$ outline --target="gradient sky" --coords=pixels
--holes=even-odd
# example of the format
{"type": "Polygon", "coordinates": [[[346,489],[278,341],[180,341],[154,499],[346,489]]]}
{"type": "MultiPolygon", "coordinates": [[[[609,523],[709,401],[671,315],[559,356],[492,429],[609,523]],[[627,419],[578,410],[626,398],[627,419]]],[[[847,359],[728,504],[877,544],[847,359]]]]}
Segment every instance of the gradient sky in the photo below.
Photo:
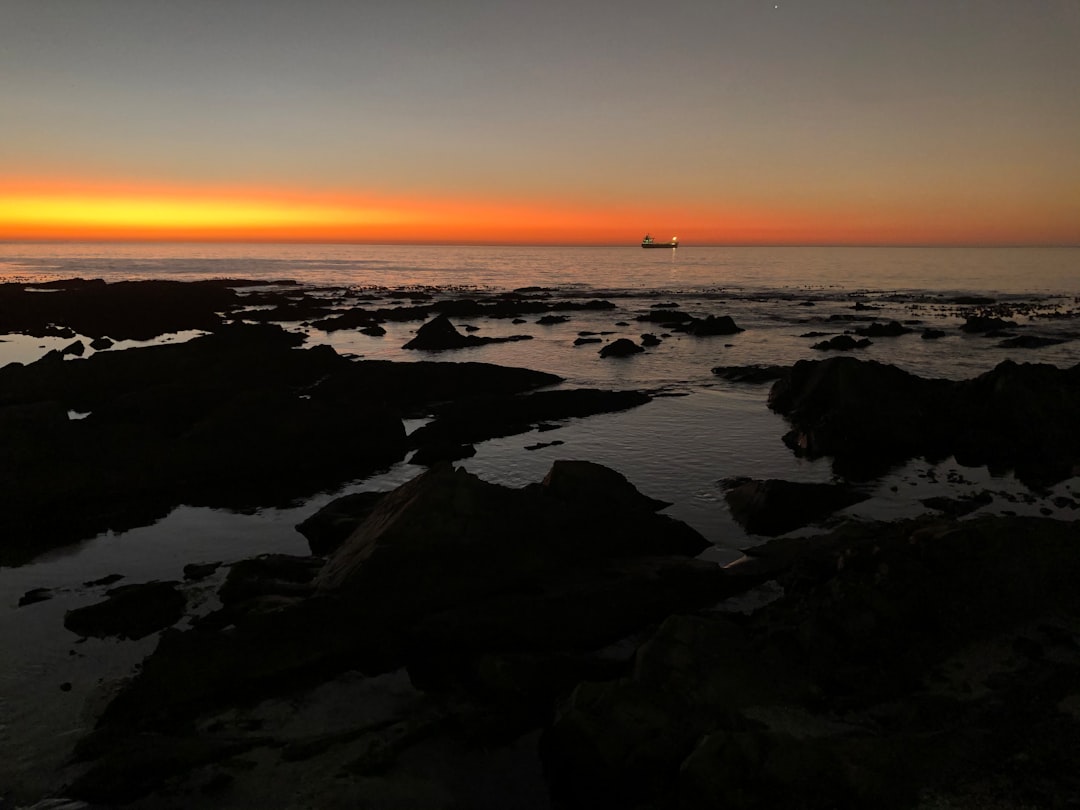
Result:
{"type": "Polygon", "coordinates": [[[669,0],[665,3],[630,0],[438,0],[0,0],[0,239],[233,239],[392,242],[635,243],[646,230],[690,244],[1080,244],[1080,0],[669,0]]]}

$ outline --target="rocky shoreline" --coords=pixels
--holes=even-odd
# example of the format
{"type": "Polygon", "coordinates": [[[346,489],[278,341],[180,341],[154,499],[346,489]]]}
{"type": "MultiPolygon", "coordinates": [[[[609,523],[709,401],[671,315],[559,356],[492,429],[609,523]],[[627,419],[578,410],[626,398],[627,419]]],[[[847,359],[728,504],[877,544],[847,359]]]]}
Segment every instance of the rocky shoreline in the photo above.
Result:
{"type": "MultiPolygon", "coordinates": [[[[834,528],[790,534],[864,498],[858,487],[900,460],[954,455],[965,463],[1010,469],[1035,492],[1080,474],[1080,369],[1008,362],[961,382],[921,378],[884,364],[842,356],[762,369],[715,368],[737,384],[770,384],[769,404],[792,428],[783,441],[798,455],[831,457],[838,482],[830,486],[733,478],[724,494],[734,517],[751,533],[776,537],[725,568],[697,558],[711,543],[614,470],[586,461],[557,461],[542,480],[517,489],[486,482],[449,462],[470,456],[471,445],[549,423],[641,407],[657,392],[560,387],[557,375],[481,363],[371,361],[344,356],[281,326],[305,323],[362,330],[397,319],[421,322],[413,349],[432,352],[485,344],[456,330],[450,318],[554,318],[582,307],[603,313],[607,302],[561,301],[538,289],[480,299],[433,300],[418,292],[377,308],[355,291],[331,296],[254,282],[113,284],[79,280],[44,285],[51,293],[0,284],[0,331],[125,340],[193,328],[207,333],[183,343],[80,355],[76,348],[0,369],[0,430],[7,459],[1,565],[16,565],[104,530],[149,524],[181,503],[246,508],[291,502],[409,458],[428,469],[396,489],[340,499],[301,524],[311,556],[267,555],[227,565],[193,559],[182,582],[123,583],[64,619],[73,635],[137,639],[161,633],[155,649],[101,711],[57,781],[55,793],[77,807],[306,806],[595,808],[1064,807],[1080,803],[1075,763],[1080,746],[1080,521],[966,514],[982,502],[926,504],[943,514],[889,523],[838,521],[834,528]],[[407,435],[401,419],[428,420],[407,435]]],[[[692,316],[661,304],[640,319],[699,340],[742,331],[728,315],[692,316]]],[[[858,332],[876,340],[910,332],[898,324],[858,332]]],[[[967,329],[1004,329],[987,315],[968,318],[967,329]]],[[[25,594],[20,611],[50,597],[40,589],[25,594]]]]}

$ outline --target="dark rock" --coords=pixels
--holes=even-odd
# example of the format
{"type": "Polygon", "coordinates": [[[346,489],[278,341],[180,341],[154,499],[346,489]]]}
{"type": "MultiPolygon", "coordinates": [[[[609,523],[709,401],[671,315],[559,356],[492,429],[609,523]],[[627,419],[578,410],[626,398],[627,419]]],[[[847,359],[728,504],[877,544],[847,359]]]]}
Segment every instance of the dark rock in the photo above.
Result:
{"type": "Polygon", "coordinates": [[[545,493],[561,501],[583,505],[598,504],[618,510],[655,512],[671,504],[643,495],[620,473],[603,465],[581,460],[557,460],[541,483],[545,493]]]}
{"type": "Polygon", "coordinates": [[[188,581],[200,581],[210,576],[221,566],[222,562],[211,562],[207,563],[198,563],[186,564],[183,569],[184,579],[188,581]]]}
{"type": "Polygon", "coordinates": [[[873,344],[869,339],[865,338],[857,340],[846,334],[834,337],[827,341],[823,341],[813,345],[810,347],[816,350],[827,351],[833,350],[846,351],[858,348],[865,348],[873,344]]]}
{"type": "Polygon", "coordinates": [[[154,581],[117,587],[108,591],[106,601],[68,611],[65,615],[64,626],[69,630],[79,635],[100,637],[117,636],[121,638],[138,639],[173,625],[183,616],[186,603],[184,596],[177,590],[175,582],[154,581]]]}
{"type": "Polygon", "coordinates": [[[565,443],[561,440],[553,440],[555,441],[540,443],[536,443],[531,445],[527,445],[523,448],[528,451],[533,451],[553,446],[559,446],[565,443]]]}
{"type": "Polygon", "coordinates": [[[741,382],[753,384],[759,384],[776,380],[785,375],[790,367],[784,366],[772,366],[752,365],[750,366],[717,366],[712,369],[712,373],[732,382],[741,382]]]}
{"type": "Polygon", "coordinates": [[[115,343],[107,337],[99,337],[92,340],[90,344],[90,348],[96,351],[103,351],[111,348],[115,343]]]}
{"type": "Polygon", "coordinates": [[[714,316],[710,315],[703,319],[694,319],[684,328],[687,333],[696,336],[709,336],[737,334],[745,330],[737,326],[731,316],[714,316]]]}
{"type": "Polygon", "coordinates": [[[928,328],[923,330],[920,338],[927,340],[933,340],[942,338],[946,336],[946,332],[942,330],[928,328]]]}
{"type": "Polygon", "coordinates": [[[642,347],[627,338],[620,338],[607,345],[600,349],[599,353],[602,358],[611,357],[625,357],[645,351],[642,347]]]}
{"type": "MultiPolygon", "coordinates": [[[[9,563],[27,559],[45,548],[111,530],[118,531],[157,520],[177,504],[240,507],[276,504],[335,485],[401,459],[405,451],[405,434],[400,417],[372,393],[371,381],[385,376],[377,366],[360,366],[324,347],[295,351],[302,338],[270,325],[229,327],[185,343],[99,353],[75,362],[56,362],[48,357],[27,365],[11,364],[0,370],[0,419],[6,463],[0,469],[0,486],[10,498],[7,516],[10,540],[0,547],[0,560],[9,563]],[[81,420],[67,420],[68,409],[92,414],[81,420]],[[152,463],[166,457],[169,464],[152,463]]],[[[393,397],[425,392],[403,386],[391,391],[393,397]]],[[[400,377],[419,376],[423,369],[408,369],[400,377]]]]}
{"type": "Polygon", "coordinates": [[[957,518],[968,514],[982,507],[990,504],[993,500],[992,494],[986,490],[982,492],[957,498],[938,496],[920,499],[920,503],[927,507],[943,513],[950,518],[957,518]]]}
{"type": "Polygon", "coordinates": [[[673,324],[689,322],[695,320],[690,314],[680,310],[657,309],[649,312],[641,314],[635,317],[635,321],[644,321],[663,324],[673,324]]]}
{"type": "Polygon", "coordinates": [[[113,584],[124,578],[124,576],[117,573],[113,573],[95,580],[83,581],[83,587],[92,587],[112,585],[113,584]]]}
{"type": "Polygon", "coordinates": [[[267,554],[254,558],[240,561],[231,565],[225,581],[218,592],[223,604],[230,606],[267,596],[295,598],[310,595],[313,589],[313,581],[325,562],[321,557],[313,556],[306,557],[282,554],[267,554]]]}
{"type": "Polygon", "coordinates": [[[295,527],[308,541],[312,554],[319,555],[328,554],[338,547],[372,511],[379,500],[385,493],[381,491],[370,491],[351,494],[335,499],[299,524],[295,527]]]}
{"type": "Polygon", "coordinates": [[[748,533],[775,536],[819,521],[834,512],[865,500],[869,496],[842,484],[812,483],[801,483],[778,480],[739,479],[731,482],[724,495],[733,517],[748,533]]]}
{"type": "Polygon", "coordinates": [[[603,342],[602,338],[596,337],[578,337],[573,341],[573,345],[577,346],[590,344],[599,343],[603,342]]]}
{"type": "Polygon", "coordinates": [[[51,599],[53,595],[52,590],[48,588],[40,587],[28,590],[21,596],[18,602],[18,607],[22,607],[51,599]]]}
{"type": "Polygon", "coordinates": [[[1018,325],[1013,321],[1007,321],[1000,318],[989,316],[969,316],[960,328],[963,331],[969,333],[986,333],[1001,329],[1014,328],[1018,325]]]}
{"type": "Polygon", "coordinates": [[[744,620],[720,615],[670,617],[637,653],[633,675],[618,681],[580,684],[562,705],[539,745],[555,799],[566,807],[914,807],[931,795],[953,796],[950,806],[985,806],[988,795],[999,806],[1037,806],[1080,795],[1080,786],[1059,752],[1080,742],[1080,722],[1061,719],[1060,700],[1074,692],[1080,664],[1071,635],[1049,629],[1071,626],[1080,615],[1080,599],[1070,581],[1080,566],[1074,552],[1078,525],[1039,519],[985,518],[961,522],[928,521],[850,526],[819,538],[771,541],[784,547],[783,596],[744,620]],[[1025,549],[1025,562],[1017,564],[1017,545],[1025,549]],[[1036,638],[1029,628],[1045,625],[1036,638]]]}
{"type": "Polygon", "coordinates": [[[633,391],[605,391],[594,389],[566,389],[534,392],[515,396],[462,399],[437,407],[432,421],[416,429],[409,437],[410,446],[420,448],[430,445],[471,444],[488,439],[528,432],[536,424],[554,419],[561,419],[621,411],[647,403],[651,399],[647,393],[633,391]]]}
{"type": "Polygon", "coordinates": [[[409,464],[427,466],[444,461],[453,461],[471,457],[476,454],[476,448],[471,444],[463,444],[451,442],[433,442],[426,444],[416,451],[409,459],[409,464]]]}
{"type": "Polygon", "coordinates": [[[380,325],[375,324],[364,327],[359,330],[362,334],[369,336],[378,337],[382,336],[386,334],[386,329],[380,325]]]}
{"type": "Polygon", "coordinates": [[[81,357],[85,352],[85,346],[82,341],[76,341],[65,347],[61,352],[62,355],[71,355],[81,357]]]}
{"type": "Polygon", "coordinates": [[[438,351],[463,348],[492,343],[516,341],[532,339],[530,335],[520,335],[505,337],[480,337],[473,335],[462,335],[453,325],[445,314],[440,314],[417,330],[415,337],[404,345],[405,349],[432,351],[438,351]]]}
{"type": "Polygon", "coordinates": [[[99,280],[89,282],[77,279],[59,281],[49,287],[53,292],[43,294],[27,291],[28,285],[3,285],[0,291],[0,332],[18,332],[44,336],[47,324],[61,327],[59,336],[72,338],[77,333],[93,339],[108,335],[114,339],[148,340],[168,333],[191,329],[213,330],[223,323],[219,313],[227,311],[237,303],[237,296],[227,280],[184,282],[152,280],[109,283],[99,280]]]}
{"type": "Polygon", "coordinates": [[[644,347],[653,347],[661,344],[661,340],[653,334],[649,333],[645,333],[640,336],[641,340],[641,345],[644,347]]]}
{"type": "Polygon", "coordinates": [[[865,327],[857,327],[855,330],[856,334],[868,337],[894,337],[910,333],[915,330],[904,326],[896,321],[892,321],[886,324],[882,324],[875,322],[865,327]]]}
{"type": "Polygon", "coordinates": [[[836,469],[858,477],[877,474],[892,464],[918,455],[931,459],[954,455],[962,465],[1014,469],[1020,479],[1032,486],[1044,486],[1069,477],[1080,455],[1080,435],[1074,415],[1080,408],[1080,365],[1064,371],[1048,365],[1018,364],[1008,360],[975,379],[959,382],[919,378],[890,366],[841,357],[819,362],[801,361],[770,392],[770,407],[788,417],[794,428],[783,440],[798,453],[813,457],[832,454],[836,469]]]}
{"type": "Polygon", "coordinates": [[[551,314],[543,316],[536,321],[537,324],[544,325],[553,325],[567,322],[569,318],[563,315],[549,315],[551,314]]]}
{"type": "Polygon", "coordinates": [[[811,338],[824,337],[829,335],[829,332],[813,331],[804,333],[799,336],[805,338],[811,338]]]}

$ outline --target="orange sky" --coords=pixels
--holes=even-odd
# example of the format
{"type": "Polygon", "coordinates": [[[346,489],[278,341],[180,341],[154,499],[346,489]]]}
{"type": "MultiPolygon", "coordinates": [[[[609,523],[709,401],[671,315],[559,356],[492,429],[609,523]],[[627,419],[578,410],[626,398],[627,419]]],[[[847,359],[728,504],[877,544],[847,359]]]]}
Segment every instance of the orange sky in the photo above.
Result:
{"type": "Polygon", "coordinates": [[[231,187],[218,188],[24,180],[0,185],[0,241],[236,241],[388,243],[411,242],[490,244],[633,244],[646,229],[663,238],[676,235],[686,244],[1080,244],[1080,224],[1054,220],[1051,212],[1018,205],[992,208],[943,201],[937,207],[892,203],[888,209],[814,200],[801,205],[659,205],[652,207],[499,200],[369,196],[231,187]]]}

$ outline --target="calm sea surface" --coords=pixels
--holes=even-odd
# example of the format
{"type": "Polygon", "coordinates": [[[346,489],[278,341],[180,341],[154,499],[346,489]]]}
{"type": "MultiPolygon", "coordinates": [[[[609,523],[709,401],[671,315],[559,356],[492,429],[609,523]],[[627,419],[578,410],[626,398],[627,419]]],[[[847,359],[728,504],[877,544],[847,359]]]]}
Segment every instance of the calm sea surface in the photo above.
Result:
{"type": "MultiPolygon", "coordinates": [[[[673,502],[668,513],[693,525],[716,546],[706,556],[723,563],[754,542],[728,516],[719,480],[741,475],[821,482],[833,478],[829,462],[796,459],[780,441],[787,425],[766,407],[768,387],[726,383],[711,372],[714,366],[820,359],[807,332],[839,333],[856,325],[848,317],[909,321],[916,333],[877,340],[858,356],[894,364],[924,376],[967,378],[987,371],[1005,359],[1070,366],[1080,361],[1080,248],[1014,249],[860,248],[576,248],[259,245],[107,245],[0,244],[0,280],[31,282],[78,276],[105,280],[247,278],[378,289],[424,288],[438,296],[459,297],[529,286],[553,287],[552,297],[611,300],[616,310],[571,313],[569,322],[548,326],[484,318],[468,321],[482,335],[530,334],[534,339],[422,356],[401,349],[419,323],[388,323],[385,337],[304,328],[309,344],[328,343],[344,354],[392,360],[473,360],[534,368],[564,376],[567,386],[649,389],[671,394],[628,412],[569,421],[560,430],[502,438],[477,445],[477,455],[459,464],[489,480],[516,486],[539,480],[556,458],[586,458],[619,469],[646,494],[673,502]],[[650,351],[624,360],[600,359],[595,345],[573,346],[579,331],[607,332],[606,340],[662,330],[633,319],[660,302],[675,303],[695,316],[731,315],[745,331],[735,336],[703,338],[672,334],[650,351]],[[958,332],[970,305],[952,300],[963,296],[986,296],[1007,307],[1024,332],[1066,339],[1064,343],[1038,350],[1002,349],[996,340],[958,332]],[[921,340],[918,330],[929,327],[947,331],[940,340],[921,340]],[[529,452],[525,446],[556,440],[562,444],[529,452]]],[[[181,578],[184,563],[214,560],[230,561],[264,552],[306,553],[306,543],[293,526],[337,495],[365,489],[387,489],[416,475],[420,469],[403,462],[385,472],[291,506],[242,515],[184,505],[154,526],[93,538],[18,568],[0,569],[0,783],[27,799],[49,788],[53,770],[92,720],[107,692],[154,644],[91,639],[80,643],[62,627],[63,611],[101,599],[102,588],[82,584],[115,572],[128,582],[181,578]],[[49,587],[56,595],[46,602],[17,609],[19,596],[35,587],[49,587]]],[[[1046,497],[1031,499],[1010,476],[993,477],[985,470],[916,460],[867,485],[872,498],[846,511],[856,517],[893,518],[925,512],[917,500],[928,495],[961,495],[984,488],[999,494],[985,510],[1039,514],[1057,494],[1075,497],[1080,481],[1064,482],[1046,497]]],[[[30,361],[71,341],[0,335],[0,364],[30,361]]],[[[210,608],[214,581],[188,590],[189,602],[210,608]]],[[[139,345],[125,340],[109,351],[139,345]]]]}
{"type": "Polygon", "coordinates": [[[306,245],[129,244],[0,244],[0,279],[33,280],[79,275],[109,279],[238,277],[291,278],[319,284],[464,286],[496,289],[538,285],[585,289],[790,291],[808,289],[1006,293],[1080,293],[1080,248],[734,248],[682,246],[676,251],[618,247],[581,248],[306,245]]]}

